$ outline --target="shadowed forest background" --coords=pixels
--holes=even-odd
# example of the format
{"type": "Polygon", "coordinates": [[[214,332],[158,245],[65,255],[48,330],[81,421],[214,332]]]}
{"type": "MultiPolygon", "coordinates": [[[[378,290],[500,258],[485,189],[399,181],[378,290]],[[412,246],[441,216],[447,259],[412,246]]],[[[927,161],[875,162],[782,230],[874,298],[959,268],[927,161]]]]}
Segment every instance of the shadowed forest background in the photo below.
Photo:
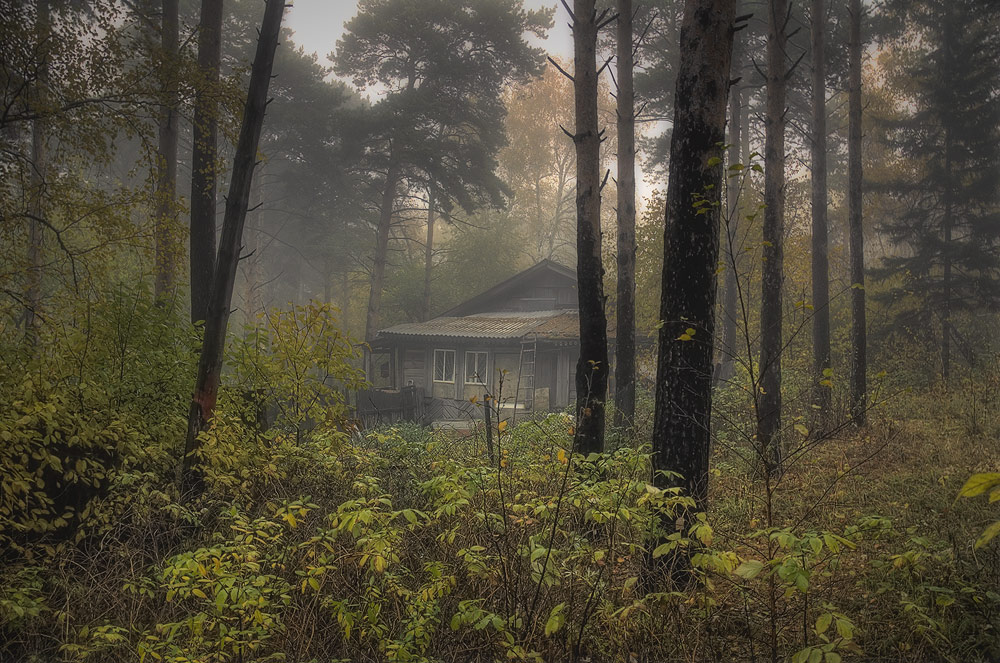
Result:
{"type": "Polygon", "coordinates": [[[281,0],[0,0],[0,661],[279,661],[1000,661],[1000,137],[1000,5],[991,0],[571,0],[539,9],[520,0],[359,0],[332,53],[313,55],[297,43],[281,0]],[[574,361],[565,409],[520,402],[528,379],[534,392],[535,348],[507,369],[493,352],[428,348],[429,403],[439,382],[459,396],[469,421],[372,423],[360,417],[361,394],[402,392],[405,358],[397,352],[384,372],[376,357],[389,329],[432,321],[547,260],[572,278],[579,327],[559,340],[574,361]],[[548,53],[554,23],[572,26],[574,55],[548,53]]]}

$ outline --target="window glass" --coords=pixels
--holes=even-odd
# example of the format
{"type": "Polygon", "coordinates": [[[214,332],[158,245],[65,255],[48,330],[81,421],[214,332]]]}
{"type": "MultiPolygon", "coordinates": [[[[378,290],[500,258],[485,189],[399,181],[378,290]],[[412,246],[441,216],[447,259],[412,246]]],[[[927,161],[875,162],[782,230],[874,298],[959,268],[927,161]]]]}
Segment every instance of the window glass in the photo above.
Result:
{"type": "Polygon", "coordinates": [[[485,384],[488,376],[487,360],[488,356],[487,352],[471,352],[466,352],[465,359],[465,382],[472,384],[485,384]]]}
{"type": "Polygon", "coordinates": [[[436,349],[434,355],[434,380],[438,382],[455,382],[455,350],[446,350],[436,349]]]}

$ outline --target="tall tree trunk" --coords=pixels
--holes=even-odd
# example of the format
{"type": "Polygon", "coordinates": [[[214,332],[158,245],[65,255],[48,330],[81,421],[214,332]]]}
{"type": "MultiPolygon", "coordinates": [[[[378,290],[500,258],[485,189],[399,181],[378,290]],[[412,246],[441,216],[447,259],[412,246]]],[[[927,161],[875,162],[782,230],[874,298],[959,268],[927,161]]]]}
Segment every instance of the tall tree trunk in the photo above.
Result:
{"type": "Polygon", "coordinates": [[[576,375],[577,403],[577,423],[574,443],[576,451],[584,454],[603,451],[605,424],[605,405],[608,377],[607,325],[603,284],[602,246],[600,220],[600,140],[597,109],[598,83],[596,60],[598,24],[594,0],[574,0],[574,86],[576,167],[577,171],[576,196],[577,224],[577,270],[580,328],[580,352],[576,375]]]}
{"type": "Polygon", "coordinates": [[[246,319],[245,323],[254,323],[257,314],[263,311],[261,268],[261,252],[260,231],[264,224],[265,172],[266,162],[259,160],[251,189],[251,194],[244,234],[244,248],[243,252],[246,258],[241,262],[246,282],[246,293],[244,302],[246,319]]]}
{"type": "Polygon", "coordinates": [[[617,277],[615,395],[615,427],[630,426],[633,422],[635,411],[636,376],[635,286],[636,241],[635,232],[635,130],[633,76],[633,17],[632,0],[618,0],[617,51],[618,93],[617,100],[618,168],[617,233],[617,277]]]}
{"type": "Polygon", "coordinates": [[[677,485],[677,480],[660,474],[662,470],[681,473],[680,484],[695,501],[699,510],[707,506],[712,373],[719,239],[719,205],[723,171],[721,146],[725,139],[725,120],[731,60],[735,0],[687,0],[680,35],[681,60],[677,76],[665,219],[659,341],[653,434],[654,483],[659,486],[677,485]]]}
{"type": "MultiPolygon", "coordinates": [[[[28,262],[25,287],[25,338],[32,346],[38,342],[41,302],[41,290],[43,270],[43,229],[42,220],[46,218],[45,202],[48,162],[45,120],[39,117],[32,121],[32,148],[29,184],[31,189],[30,196],[27,256],[28,262]]],[[[38,0],[35,30],[38,43],[38,69],[35,87],[30,96],[40,115],[46,112],[49,77],[48,54],[50,46],[51,18],[49,0],[38,0]]]]}
{"type": "Polygon", "coordinates": [[[826,78],[825,71],[824,38],[826,18],[824,0],[812,0],[812,48],[813,70],[812,74],[813,114],[811,167],[812,247],[813,339],[813,361],[814,367],[813,404],[818,407],[819,421],[825,423],[830,415],[832,389],[822,382],[829,384],[828,372],[832,366],[831,362],[827,198],[826,78]]]}
{"type": "Polygon", "coordinates": [[[862,104],[861,59],[862,53],[861,34],[861,0],[850,0],[849,79],[848,193],[852,323],[851,332],[851,379],[850,409],[852,419],[857,426],[864,426],[866,422],[867,396],[866,373],[867,369],[866,305],[862,195],[862,104]]]}
{"type": "MultiPolygon", "coordinates": [[[[952,274],[952,261],[953,207],[949,182],[949,189],[945,194],[945,205],[943,219],[943,263],[942,284],[943,294],[941,310],[941,355],[942,379],[946,384],[950,377],[951,347],[952,274]]],[[[952,148],[949,132],[946,127],[945,132],[945,172],[951,174],[951,164],[950,155],[952,148]]]]}
{"type": "Polygon", "coordinates": [[[378,330],[380,317],[380,305],[388,257],[388,250],[393,211],[400,179],[400,170],[395,161],[395,155],[390,151],[390,160],[385,184],[383,190],[379,221],[376,231],[376,242],[367,311],[365,333],[365,341],[370,344],[378,330]]]}
{"type": "Polygon", "coordinates": [[[427,227],[425,249],[425,263],[424,284],[422,317],[425,321],[430,319],[431,315],[431,284],[435,214],[434,207],[435,203],[434,188],[431,184],[428,188],[428,202],[427,227]]]}
{"type": "Polygon", "coordinates": [[[161,35],[161,82],[163,95],[158,120],[157,176],[154,217],[155,264],[154,269],[154,294],[157,300],[163,300],[175,287],[178,255],[176,212],[177,151],[179,118],[178,107],[178,56],[179,50],[178,29],[178,0],[162,0],[161,35]]]}
{"type": "MultiPolygon", "coordinates": [[[[733,378],[738,340],[739,299],[738,262],[740,253],[737,245],[739,234],[739,199],[740,191],[739,178],[729,178],[726,187],[726,215],[722,251],[725,261],[722,312],[722,329],[719,365],[714,377],[717,383],[726,382],[733,378]]],[[[729,132],[727,158],[729,168],[741,162],[743,103],[743,89],[735,86],[730,90],[728,124],[729,132]]],[[[739,78],[742,50],[734,36],[731,79],[739,78]]],[[[726,171],[730,174],[737,171],[726,171]]]]}
{"type": "Polygon", "coordinates": [[[190,213],[190,251],[191,323],[205,320],[216,254],[216,224],[218,105],[217,101],[221,52],[221,36],[223,12],[223,0],[202,0],[198,37],[198,62],[200,78],[195,95],[190,213]]]}
{"type": "Polygon", "coordinates": [[[197,474],[194,470],[194,454],[197,449],[199,433],[205,430],[213,415],[221,376],[227,328],[245,221],[267,101],[268,91],[280,29],[285,0],[267,0],[260,30],[234,162],[224,218],[218,257],[214,273],[196,382],[189,414],[182,469],[182,487],[193,488],[197,482],[197,474]]]}
{"type": "Polygon", "coordinates": [[[780,427],[781,423],[781,391],[783,239],[785,195],[784,186],[785,143],[786,53],[786,24],[789,11],[788,0],[769,0],[767,48],[767,94],[765,124],[765,175],[761,320],[760,388],[757,409],[757,441],[768,473],[779,470],[781,457],[780,427]]]}

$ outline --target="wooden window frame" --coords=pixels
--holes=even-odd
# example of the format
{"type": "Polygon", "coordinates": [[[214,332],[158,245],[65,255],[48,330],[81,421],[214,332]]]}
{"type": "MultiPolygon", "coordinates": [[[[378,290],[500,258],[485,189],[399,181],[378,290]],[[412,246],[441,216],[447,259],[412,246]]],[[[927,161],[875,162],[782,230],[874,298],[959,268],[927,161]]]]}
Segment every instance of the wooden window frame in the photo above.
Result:
{"type": "MultiPolygon", "coordinates": [[[[434,351],[432,366],[432,379],[434,383],[449,384],[456,384],[457,362],[457,352],[453,349],[447,349],[435,348],[434,351]],[[450,379],[437,379],[437,361],[438,353],[442,353],[445,358],[448,352],[452,355],[452,374],[450,379]]],[[[442,375],[444,375],[447,364],[445,359],[442,368],[442,375]]]]}
{"type": "MultiPolygon", "coordinates": [[[[489,375],[489,352],[484,350],[466,350],[465,355],[464,373],[465,379],[465,384],[479,386],[486,386],[489,375]],[[469,361],[470,355],[474,356],[483,355],[485,358],[482,372],[480,372],[478,381],[474,376],[470,378],[469,371],[469,361]]],[[[475,363],[478,369],[478,358],[475,363]]]]}

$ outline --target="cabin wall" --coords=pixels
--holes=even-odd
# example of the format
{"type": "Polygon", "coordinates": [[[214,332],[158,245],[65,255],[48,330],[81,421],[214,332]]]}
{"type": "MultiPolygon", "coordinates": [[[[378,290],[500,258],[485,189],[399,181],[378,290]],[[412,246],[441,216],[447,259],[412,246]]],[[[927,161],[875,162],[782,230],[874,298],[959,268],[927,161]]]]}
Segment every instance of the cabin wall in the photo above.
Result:
{"type": "MultiPolygon", "coordinates": [[[[499,397],[504,408],[512,408],[516,399],[520,406],[525,398],[523,379],[519,372],[521,356],[521,345],[519,341],[502,345],[442,337],[399,344],[394,352],[397,358],[397,388],[412,386],[419,388],[429,397],[454,401],[460,404],[481,403],[487,392],[499,397]],[[434,362],[435,350],[449,350],[455,353],[454,379],[450,381],[435,380],[434,362]],[[474,372],[471,362],[477,360],[467,353],[474,352],[487,354],[487,384],[475,383],[467,374],[467,363],[474,372]],[[522,391],[518,397],[518,386],[522,391]]],[[[555,346],[538,342],[535,371],[535,410],[539,412],[563,410],[575,401],[575,388],[573,381],[578,348],[575,344],[555,346]]],[[[439,408],[432,413],[443,416],[447,413],[439,408]]]]}

